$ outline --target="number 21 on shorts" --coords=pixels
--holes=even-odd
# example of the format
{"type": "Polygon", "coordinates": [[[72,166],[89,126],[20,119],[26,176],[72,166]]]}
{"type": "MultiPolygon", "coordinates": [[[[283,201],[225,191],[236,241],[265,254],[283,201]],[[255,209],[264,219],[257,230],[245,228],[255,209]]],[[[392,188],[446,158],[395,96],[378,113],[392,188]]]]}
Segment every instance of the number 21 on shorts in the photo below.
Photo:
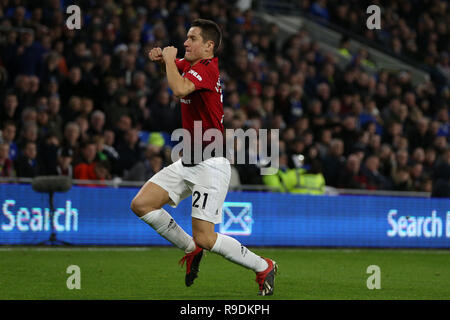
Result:
{"type": "Polygon", "coordinates": [[[208,193],[203,193],[203,195],[197,190],[193,192],[193,201],[192,206],[195,208],[199,208],[200,205],[198,203],[201,197],[202,199],[203,197],[202,205],[201,203],[201,208],[203,211],[206,207],[207,200],[208,196],[208,193]]]}
{"type": "Polygon", "coordinates": [[[200,218],[204,217],[204,220],[210,221],[211,219],[215,219],[215,216],[217,208],[216,192],[214,189],[210,189],[200,186],[194,186],[192,196],[192,205],[193,217],[197,217],[200,218]]]}

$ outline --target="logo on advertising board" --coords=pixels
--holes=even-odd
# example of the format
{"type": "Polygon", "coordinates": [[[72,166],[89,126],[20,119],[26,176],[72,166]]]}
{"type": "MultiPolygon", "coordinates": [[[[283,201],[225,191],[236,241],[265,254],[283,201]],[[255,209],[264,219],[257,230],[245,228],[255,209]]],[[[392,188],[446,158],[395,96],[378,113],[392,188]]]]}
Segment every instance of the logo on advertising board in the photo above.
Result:
{"type": "Polygon", "coordinates": [[[223,207],[223,219],[220,225],[220,233],[231,235],[251,235],[252,231],[252,225],[254,221],[252,217],[252,202],[224,202],[223,207]]]}
{"type": "Polygon", "coordinates": [[[450,211],[447,211],[446,218],[439,217],[437,210],[433,210],[429,216],[403,215],[399,215],[398,210],[392,209],[388,212],[387,221],[390,227],[390,228],[387,232],[387,236],[391,238],[393,237],[408,238],[439,238],[443,237],[450,238],[450,211]]]}
{"type": "Polygon", "coordinates": [[[0,215],[1,229],[3,231],[8,232],[17,230],[22,232],[33,231],[31,232],[43,231],[47,231],[51,230],[51,223],[56,232],[78,231],[78,210],[72,207],[72,201],[66,200],[64,208],[56,208],[52,220],[49,208],[32,207],[30,208],[16,205],[16,200],[8,199],[3,202],[2,209],[3,219],[0,215]]]}

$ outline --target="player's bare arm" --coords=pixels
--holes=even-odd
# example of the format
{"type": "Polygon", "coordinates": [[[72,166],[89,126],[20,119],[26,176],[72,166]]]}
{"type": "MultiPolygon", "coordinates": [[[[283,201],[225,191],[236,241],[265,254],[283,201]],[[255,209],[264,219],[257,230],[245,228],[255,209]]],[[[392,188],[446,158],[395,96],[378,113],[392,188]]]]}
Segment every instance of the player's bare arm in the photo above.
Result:
{"type": "Polygon", "coordinates": [[[189,80],[181,76],[176,65],[175,61],[177,53],[177,48],[171,46],[167,46],[162,51],[162,57],[165,63],[167,77],[169,86],[173,92],[175,96],[181,98],[195,91],[195,85],[189,80]]]}

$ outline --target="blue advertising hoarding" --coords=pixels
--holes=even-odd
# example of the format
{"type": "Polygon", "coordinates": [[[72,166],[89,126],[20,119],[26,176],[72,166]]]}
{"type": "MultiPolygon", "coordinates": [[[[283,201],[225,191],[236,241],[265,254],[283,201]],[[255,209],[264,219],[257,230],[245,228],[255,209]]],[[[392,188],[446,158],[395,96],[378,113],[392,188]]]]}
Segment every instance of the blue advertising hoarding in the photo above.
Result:
{"type": "MultiPolygon", "coordinates": [[[[229,192],[223,207],[223,222],[216,226],[216,231],[231,235],[247,246],[321,246],[376,247],[442,248],[450,248],[450,199],[438,199],[370,196],[313,196],[255,192],[229,192]]],[[[30,185],[0,184],[0,245],[24,244],[31,245],[49,239],[52,226],[56,229],[57,239],[76,245],[168,245],[170,244],[130,211],[130,203],[137,192],[137,188],[85,187],[75,186],[67,193],[56,193],[54,198],[55,210],[54,217],[50,219],[48,195],[34,192],[30,185]]],[[[167,206],[166,209],[187,232],[191,234],[191,198],[187,198],[175,209],[167,206]]]]}

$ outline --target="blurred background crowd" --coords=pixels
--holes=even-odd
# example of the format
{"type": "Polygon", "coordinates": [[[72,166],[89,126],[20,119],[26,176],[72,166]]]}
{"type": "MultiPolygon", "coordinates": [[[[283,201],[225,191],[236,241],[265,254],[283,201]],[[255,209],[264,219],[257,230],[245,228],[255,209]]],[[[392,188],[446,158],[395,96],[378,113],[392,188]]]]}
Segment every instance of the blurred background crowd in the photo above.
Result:
{"type": "Polygon", "coordinates": [[[341,50],[352,57],[350,63],[342,69],[333,55],[320,49],[303,28],[280,44],[280,27],[259,21],[248,1],[206,1],[126,0],[120,1],[0,0],[0,176],[29,177],[54,174],[69,175],[77,179],[101,180],[119,177],[124,180],[144,181],[170,163],[170,133],[181,126],[179,99],[173,96],[158,65],[149,61],[147,54],[152,47],[177,46],[179,58],[185,54],[183,44],[191,21],[197,18],[213,19],[222,28],[224,37],[219,59],[224,100],[224,124],[226,128],[280,129],[280,170],[275,176],[260,176],[259,164],[233,165],[232,185],[267,185],[282,191],[301,193],[303,185],[310,182],[322,194],[324,185],[338,188],[432,192],[445,195],[450,177],[449,120],[449,42],[450,11],[448,1],[297,1],[302,11],[334,23],[385,47],[387,52],[406,57],[437,70],[429,80],[414,86],[409,71],[395,72],[380,70],[375,76],[364,71],[362,63],[369,61],[363,50],[348,53],[343,38],[341,50]],[[383,7],[382,30],[368,30],[365,25],[368,4],[378,4],[383,7]],[[66,7],[71,4],[79,4],[83,17],[81,30],[70,30],[65,27],[66,7]]]}

